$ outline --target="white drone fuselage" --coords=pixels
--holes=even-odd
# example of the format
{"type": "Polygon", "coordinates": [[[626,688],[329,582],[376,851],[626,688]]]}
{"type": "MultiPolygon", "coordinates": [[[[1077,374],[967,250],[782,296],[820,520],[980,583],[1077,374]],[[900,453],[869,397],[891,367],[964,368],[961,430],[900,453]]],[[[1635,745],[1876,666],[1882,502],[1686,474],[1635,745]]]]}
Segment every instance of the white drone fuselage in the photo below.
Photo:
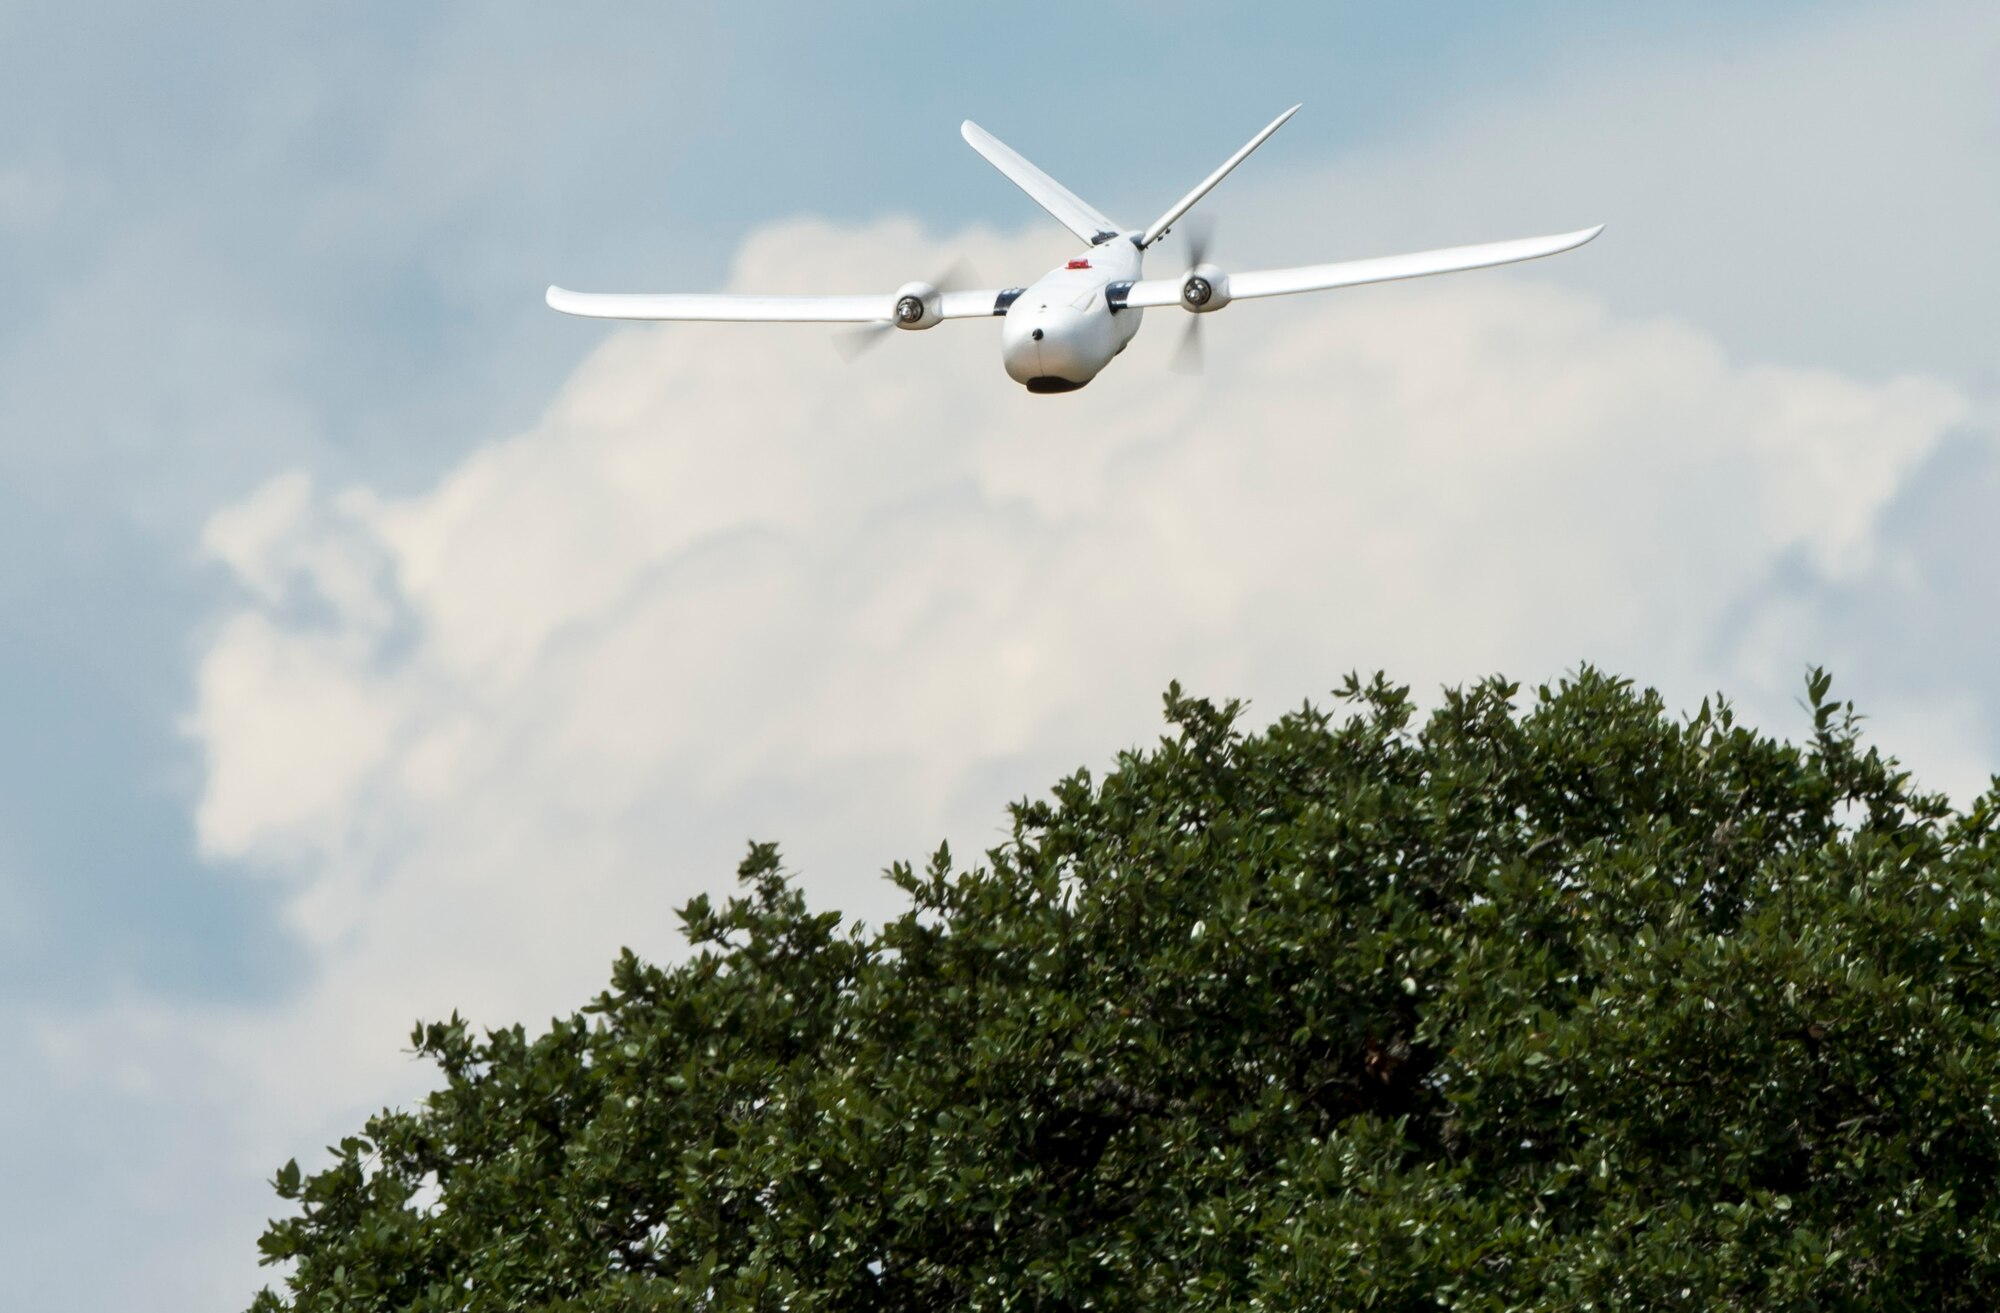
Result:
{"type": "MultiPolygon", "coordinates": [[[[1133,339],[1145,308],[1175,306],[1197,317],[1245,300],[1488,267],[1553,255],[1593,240],[1600,227],[1550,236],[1308,266],[1227,273],[1202,259],[1199,241],[1190,247],[1190,267],[1174,278],[1145,279],[1142,270],[1145,252],[1244,159],[1296,113],[1296,105],[1271,123],[1144,230],[1124,229],[979,126],[968,121],[960,129],[967,143],[1089,247],[1029,286],[974,291],[912,281],[891,294],[825,295],[582,293],[551,286],[547,303],[563,313],[607,319],[730,322],[809,322],[860,325],[857,337],[880,342],[890,329],[928,330],[947,320],[1000,317],[1004,367],[1011,378],[1037,393],[1071,392],[1093,380],[1133,339]]],[[[1187,345],[1199,347],[1198,320],[1190,320],[1187,345]]]]}
{"type": "Polygon", "coordinates": [[[1087,250],[1017,293],[1005,308],[1001,335],[1003,360],[1009,377],[1035,392],[1069,392],[1091,381],[1134,338],[1144,311],[1136,307],[1115,307],[1107,291],[1115,284],[1136,282],[1141,277],[1142,253],[1126,235],[1087,250]]]}

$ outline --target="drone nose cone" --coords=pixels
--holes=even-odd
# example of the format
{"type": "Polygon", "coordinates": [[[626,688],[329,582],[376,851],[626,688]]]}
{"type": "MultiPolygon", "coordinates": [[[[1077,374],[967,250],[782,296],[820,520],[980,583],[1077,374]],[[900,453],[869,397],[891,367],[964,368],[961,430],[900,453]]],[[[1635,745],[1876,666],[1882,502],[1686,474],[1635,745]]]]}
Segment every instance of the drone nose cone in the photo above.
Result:
{"type": "Polygon", "coordinates": [[[1042,347],[1047,338],[1047,325],[1043,322],[1046,312],[1017,301],[1003,321],[1002,328],[1003,359],[1008,374],[1014,381],[1025,384],[1031,379],[1042,375],[1042,347]]]}
{"type": "Polygon", "coordinates": [[[1009,377],[1035,391],[1068,391],[1092,380],[1112,354],[1102,349],[1089,317],[1067,305],[1044,305],[1024,297],[1014,304],[1004,322],[1002,334],[1004,360],[1009,377]]]}

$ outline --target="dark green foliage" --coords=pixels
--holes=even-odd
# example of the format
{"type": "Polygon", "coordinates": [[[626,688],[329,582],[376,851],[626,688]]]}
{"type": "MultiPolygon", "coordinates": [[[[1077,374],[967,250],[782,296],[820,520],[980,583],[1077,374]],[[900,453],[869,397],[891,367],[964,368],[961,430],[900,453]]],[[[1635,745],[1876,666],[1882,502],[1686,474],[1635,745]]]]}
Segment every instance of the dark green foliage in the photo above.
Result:
{"type": "Polygon", "coordinates": [[[1803,748],[1759,738],[1716,707],[1673,721],[1655,696],[1589,671],[1528,701],[1499,681],[1451,695],[1418,731],[1403,689],[1348,682],[1344,719],[1306,708],[1257,736],[1237,729],[1238,707],[1167,695],[1172,736],[1097,782],[1082,772],[1014,811],[1014,838],[981,869],[894,870],[912,909],[875,935],[809,911],[768,845],[750,851],[741,898],[683,913],[696,955],[670,970],[621,956],[607,994],[545,1035],[473,1031],[456,1017],[414,1036],[445,1082],[421,1109],[380,1114],[311,1176],[287,1163],[275,1185],[298,1209],[263,1238],[268,1259],[290,1263],[289,1296],[260,1295],[257,1310],[740,1309],[1985,1309],[2000,1302],[2000,1049],[2000,854],[1994,794],[1959,816],[1858,742],[1853,720],[1814,676],[1815,735],[1803,748]]]}

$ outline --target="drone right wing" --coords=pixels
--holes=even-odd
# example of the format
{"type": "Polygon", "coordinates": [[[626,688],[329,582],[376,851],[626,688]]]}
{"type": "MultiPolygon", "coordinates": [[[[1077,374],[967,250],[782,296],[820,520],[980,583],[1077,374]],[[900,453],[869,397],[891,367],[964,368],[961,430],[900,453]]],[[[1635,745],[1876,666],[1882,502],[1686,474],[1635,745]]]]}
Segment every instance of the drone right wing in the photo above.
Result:
{"type": "MultiPolygon", "coordinates": [[[[1300,293],[1490,267],[1554,255],[1585,244],[1602,232],[1602,225],[1565,234],[1442,249],[1404,255],[1280,269],[1231,273],[1226,276],[1227,299],[1236,300],[1300,293]]],[[[1186,277],[1150,279],[1133,283],[1122,303],[1135,308],[1180,304],[1186,277]]]]}
{"type": "MultiPolygon", "coordinates": [[[[646,294],[587,293],[551,286],[545,295],[548,306],[563,313],[591,318],[658,321],[871,323],[889,324],[895,320],[898,292],[865,295],[646,294]]],[[[938,319],[990,317],[1004,312],[998,307],[999,289],[941,292],[938,296],[938,319]]]]}

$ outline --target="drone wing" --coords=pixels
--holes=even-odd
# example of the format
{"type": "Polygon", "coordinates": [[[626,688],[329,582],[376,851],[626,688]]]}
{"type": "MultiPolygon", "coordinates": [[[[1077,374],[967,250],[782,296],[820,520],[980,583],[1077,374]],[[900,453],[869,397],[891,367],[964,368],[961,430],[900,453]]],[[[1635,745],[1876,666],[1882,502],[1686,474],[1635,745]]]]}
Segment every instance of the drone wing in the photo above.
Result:
{"type": "MultiPolygon", "coordinates": [[[[861,295],[629,294],[577,292],[552,285],[545,294],[548,306],[563,313],[591,318],[660,321],[874,323],[892,322],[898,293],[861,295]]],[[[988,317],[1004,312],[998,307],[999,290],[945,291],[940,300],[940,319],[988,317]]]]}
{"type": "MultiPolygon", "coordinates": [[[[1545,257],[1579,247],[1599,235],[1604,225],[1559,235],[1450,248],[1404,255],[1281,269],[1227,274],[1228,299],[1239,300],[1330,289],[1488,267],[1545,257]]],[[[1125,296],[1124,305],[1136,308],[1179,304],[1185,277],[1136,281],[1125,296]]]]}
{"type": "Polygon", "coordinates": [[[1157,241],[1190,209],[1303,107],[1295,105],[1275,119],[1151,225],[1139,238],[1139,246],[1144,250],[1157,241]]]}
{"type": "Polygon", "coordinates": [[[1118,225],[977,124],[967,119],[961,126],[962,137],[990,163],[1076,236],[1095,246],[1116,237],[1120,230],[1118,225]]]}

